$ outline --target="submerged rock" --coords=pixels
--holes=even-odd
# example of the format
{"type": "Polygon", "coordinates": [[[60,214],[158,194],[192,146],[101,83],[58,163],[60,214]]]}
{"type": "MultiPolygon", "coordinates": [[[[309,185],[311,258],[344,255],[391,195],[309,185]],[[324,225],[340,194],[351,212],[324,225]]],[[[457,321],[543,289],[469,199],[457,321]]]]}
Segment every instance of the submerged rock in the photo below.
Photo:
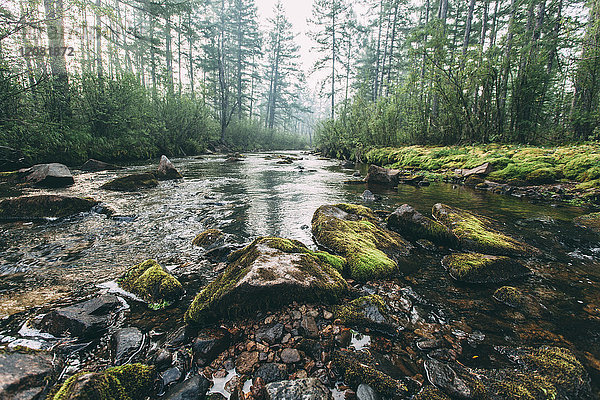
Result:
{"type": "Polygon", "coordinates": [[[349,326],[361,328],[365,328],[391,336],[397,335],[400,326],[392,316],[383,298],[377,295],[369,295],[353,300],[347,304],[341,305],[334,308],[334,317],[340,320],[342,324],[349,326]]]}
{"type": "Polygon", "coordinates": [[[388,228],[397,232],[407,238],[414,240],[425,239],[439,245],[454,246],[458,246],[458,238],[445,226],[421,214],[408,204],[405,204],[398,208],[388,217],[387,222],[388,228]]]}
{"type": "Polygon", "coordinates": [[[144,337],[141,331],[134,327],[120,328],[112,337],[113,353],[113,358],[115,365],[120,365],[139,350],[143,343],[144,337]]]}
{"type": "Polygon", "coordinates": [[[221,275],[198,294],[185,315],[186,322],[193,324],[201,324],[211,320],[216,316],[231,315],[284,305],[294,301],[335,301],[347,288],[347,284],[338,271],[343,269],[344,262],[342,258],[323,252],[313,252],[299,241],[277,238],[264,238],[259,238],[243,249],[236,251],[229,257],[231,263],[221,275]]]}
{"type": "Polygon", "coordinates": [[[151,304],[155,308],[160,308],[179,299],[183,294],[183,288],[180,282],[168,271],[154,260],[148,260],[130,268],[118,281],[120,287],[132,293],[151,304]]]}
{"type": "Polygon", "coordinates": [[[443,258],[442,263],[452,278],[458,281],[469,283],[498,283],[529,275],[531,271],[519,262],[504,256],[494,256],[475,253],[459,253],[449,255],[443,258]]]}
{"type": "Polygon", "coordinates": [[[50,164],[41,164],[35,165],[30,168],[20,171],[24,176],[25,183],[38,186],[55,188],[71,186],[75,183],[72,175],[68,167],[62,164],[56,163],[52,163],[50,164]]]}
{"type": "Polygon", "coordinates": [[[84,337],[101,335],[110,325],[113,322],[115,313],[122,305],[118,298],[113,295],[103,295],[74,305],[54,310],[44,316],[41,322],[41,329],[57,336],[61,336],[68,332],[73,336],[84,337]]]}
{"type": "Polygon", "coordinates": [[[595,212],[597,213],[592,213],[575,218],[573,222],[577,225],[581,227],[585,228],[597,233],[600,233],[600,212],[595,212]]]}
{"type": "Polygon", "coordinates": [[[140,173],[136,174],[133,174],[118,178],[117,178],[102,185],[103,189],[118,191],[134,191],[142,189],[154,188],[158,185],[158,181],[155,175],[147,173],[140,173]]]}
{"type": "Polygon", "coordinates": [[[55,354],[44,352],[33,352],[29,353],[13,352],[0,352],[0,399],[32,399],[36,398],[47,388],[48,384],[60,371],[62,362],[53,355],[55,354]]]}
{"type": "Polygon", "coordinates": [[[401,176],[401,171],[397,170],[384,168],[374,165],[370,165],[368,171],[367,175],[364,180],[364,181],[370,184],[376,184],[388,186],[394,186],[398,185],[400,174],[401,176]]]}
{"type": "Polygon", "coordinates": [[[314,214],[312,220],[312,231],[318,244],[346,258],[350,277],[359,280],[364,281],[392,276],[398,272],[398,263],[391,258],[408,255],[413,246],[396,233],[378,227],[379,220],[371,210],[362,206],[346,204],[335,205],[321,206],[314,214]]]}
{"type": "Polygon", "coordinates": [[[103,400],[116,399],[114,400],[142,399],[149,395],[153,387],[154,375],[155,375],[154,368],[141,364],[130,364],[122,366],[111,368],[99,373],[82,372],[75,375],[66,380],[58,390],[50,399],[57,400],[94,399],[103,400]]]}
{"type": "Polygon", "coordinates": [[[205,248],[213,246],[219,240],[225,236],[220,230],[214,229],[209,229],[196,236],[196,237],[192,242],[193,245],[198,246],[205,247],[205,248]]]}
{"type": "Polygon", "coordinates": [[[164,155],[162,155],[159,164],[156,174],[157,180],[169,180],[182,179],[183,177],[168,158],[164,155]]]}
{"type": "Polygon", "coordinates": [[[123,168],[116,165],[93,159],[89,159],[78,169],[88,172],[96,172],[108,170],[119,170],[123,168]]]}
{"type": "Polygon", "coordinates": [[[166,400],[196,400],[203,399],[210,387],[211,382],[201,375],[194,375],[193,377],[172,387],[163,399],[166,400]]]}
{"type": "Polygon", "coordinates": [[[539,318],[544,313],[548,310],[536,299],[532,296],[526,294],[514,287],[508,286],[503,286],[495,291],[493,295],[494,299],[508,306],[516,309],[530,317],[539,318]]]}
{"type": "Polygon", "coordinates": [[[434,205],[432,213],[436,220],[447,226],[458,238],[463,248],[488,254],[499,255],[530,256],[540,255],[540,251],[536,248],[502,233],[495,228],[496,223],[488,218],[460,209],[439,203],[434,205]]]}
{"type": "Polygon", "coordinates": [[[332,400],[333,398],[330,390],[321,383],[321,381],[315,378],[305,378],[303,379],[291,380],[269,383],[271,384],[266,385],[266,389],[271,399],[302,400],[332,400]]]}
{"type": "Polygon", "coordinates": [[[92,199],[62,196],[58,195],[38,195],[8,199],[0,201],[0,220],[36,220],[46,218],[61,218],[77,214],[83,212],[89,212],[100,203],[92,199]]]}

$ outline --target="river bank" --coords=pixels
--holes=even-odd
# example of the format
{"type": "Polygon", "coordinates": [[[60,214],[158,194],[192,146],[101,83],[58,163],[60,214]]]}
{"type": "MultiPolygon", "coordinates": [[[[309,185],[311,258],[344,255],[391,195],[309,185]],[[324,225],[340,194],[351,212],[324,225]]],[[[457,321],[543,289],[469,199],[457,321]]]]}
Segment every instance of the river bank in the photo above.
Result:
{"type": "Polygon", "coordinates": [[[173,399],[210,392],[214,398],[280,398],[281,393],[312,393],[317,398],[433,398],[479,398],[492,390],[496,398],[514,398],[516,393],[528,393],[534,398],[594,398],[598,390],[600,347],[597,339],[599,290],[597,234],[572,222],[587,211],[567,204],[557,207],[435,181],[429,186],[372,187],[376,200],[364,200],[362,187],[343,184],[355,174],[366,175],[367,165],[350,168],[305,153],[251,154],[232,162],[221,156],[172,160],[184,178],[129,192],[114,192],[101,188],[114,179],[147,171],[156,165],[140,165],[116,171],[74,172],[75,185],[62,189],[26,188],[27,197],[45,194],[93,197],[117,211],[112,215],[91,212],[51,221],[4,223],[0,251],[3,267],[1,302],[5,311],[10,301],[30,305],[13,311],[1,321],[4,365],[23,359],[45,367],[15,381],[9,390],[51,392],[62,400],[85,382],[108,382],[111,389],[173,399]],[[505,250],[455,241],[453,234],[459,228],[443,218],[438,202],[473,213],[492,232],[507,243],[520,243],[525,252],[508,251],[512,273],[500,280],[493,273],[486,284],[458,273],[451,265],[452,257],[470,250],[499,257],[505,250]],[[149,300],[131,284],[121,284],[146,259],[154,259],[181,284],[182,294],[149,300]],[[389,216],[407,202],[428,221],[437,221],[448,239],[392,223],[389,216]],[[84,309],[101,321],[95,336],[60,317],[84,309]],[[277,236],[285,239],[254,241],[263,236],[277,236]],[[133,372],[139,382],[119,378],[133,372]],[[282,290],[265,284],[279,281],[282,290]],[[122,386],[110,386],[116,376],[122,386]],[[483,390],[474,377],[485,381],[483,390]],[[197,238],[206,229],[214,230],[197,238]]]}

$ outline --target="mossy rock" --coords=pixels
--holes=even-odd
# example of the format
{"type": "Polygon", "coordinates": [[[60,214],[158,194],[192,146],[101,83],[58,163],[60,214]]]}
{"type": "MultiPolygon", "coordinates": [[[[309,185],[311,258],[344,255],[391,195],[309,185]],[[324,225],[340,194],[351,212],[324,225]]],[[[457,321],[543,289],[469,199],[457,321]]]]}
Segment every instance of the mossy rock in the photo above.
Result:
{"type": "Polygon", "coordinates": [[[209,229],[196,236],[196,237],[192,242],[193,245],[203,247],[209,247],[213,245],[222,238],[225,236],[220,230],[214,229],[209,229]]]}
{"type": "Polygon", "coordinates": [[[442,391],[434,386],[425,386],[417,395],[413,397],[413,400],[452,400],[442,391]]]}
{"type": "Polygon", "coordinates": [[[45,218],[61,218],[77,214],[83,212],[88,212],[99,203],[93,199],[62,196],[58,195],[39,195],[35,196],[21,197],[3,200],[0,203],[0,220],[37,220],[45,218]]]}
{"type": "Polygon", "coordinates": [[[150,394],[153,387],[155,371],[153,367],[141,364],[129,364],[121,366],[108,369],[101,373],[82,372],[75,375],[66,380],[54,394],[48,397],[49,400],[132,400],[143,399],[150,394]]]}
{"type": "Polygon", "coordinates": [[[544,184],[549,184],[554,182],[561,178],[561,175],[557,169],[553,168],[539,168],[527,174],[525,180],[529,183],[537,185],[544,184]]]}
{"type": "Polygon", "coordinates": [[[130,268],[118,281],[120,287],[132,293],[151,304],[151,308],[161,308],[179,299],[183,294],[183,288],[180,282],[163,267],[158,264],[155,260],[148,260],[130,268]]]}
{"type": "Polygon", "coordinates": [[[387,224],[388,228],[402,235],[402,236],[412,240],[426,239],[438,245],[443,245],[453,247],[458,246],[459,242],[457,237],[445,226],[421,214],[408,204],[404,204],[387,217],[387,224]]]}
{"type": "Polygon", "coordinates": [[[538,249],[534,247],[500,232],[496,227],[498,223],[488,218],[457,208],[456,208],[439,203],[434,205],[432,213],[436,220],[448,227],[458,238],[463,248],[469,250],[496,255],[523,256],[531,256],[540,255],[541,253],[538,249]]]}
{"type": "Polygon", "coordinates": [[[274,308],[294,302],[335,302],[347,289],[347,284],[338,271],[344,270],[345,259],[324,252],[312,251],[299,241],[269,237],[259,238],[244,248],[229,255],[230,264],[221,275],[198,294],[185,314],[185,319],[189,324],[200,325],[215,321],[215,317],[236,316],[269,308],[274,308]]]}
{"type": "Polygon", "coordinates": [[[362,206],[347,204],[320,206],[312,217],[312,231],[318,244],[333,252],[346,258],[348,265],[348,274],[351,278],[361,281],[384,278],[397,274],[399,270],[396,258],[410,254],[412,245],[395,232],[384,229],[379,226],[379,220],[371,210],[362,206]]]}
{"type": "Polygon", "coordinates": [[[158,180],[154,174],[146,173],[139,173],[117,178],[102,185],[103,189],[118,191],[136,191],[136,190],[153,188],[158,186],[158,180]]]}
{"type": "Polygon", "coordinates": [[[530,295],[524,293],[520,290],[511,286],[504,286],[494,291],[493,298],[499,302],[516,309],[529,317],[538,318],[547,313],[547,310],[537,299],[530,295]]]}
{"type": "Polygon", "coordinates": [[[600,212],[596,212],[578,217],[574,219],[574,223],[579,226],[593,231],[600,234],[600,212]]]}
{"type": "Polygon", "coordinates": [[[342,372],[344,378],[344,382],[355,389],[361,384],[369,384],[378,394],[387,398],[407,398],[411,393],[411,389],[405,383],[393,378],[389,375],[378,368],[380,364],[375,361],[373,357],[366,352],[359,352],[348,350],[339,350],[334,353],[333,358],[333,362],[342,372]]]}
{"type": "Polygon", "coordinates": [[[478,185],[479,184],[484,183],[484,178],[479,175],[471,175],[466,178],[464,183],[466,187],[467,186],[474,187],[478,185]]]}
{"type": "Polygon", "coordinates": [[[337,306],[333,309],[334,318],[340,320],[342,324],[357,328],[367,328],[372,331],[379,332],[391,336],[395,336],[399,328],[399,324],[391,314],[383,298],[377,295],[371,295],[358,298],[347,303],[337,306]]]}
{"type": "Polygon", "coordinates": [[[500,283],[529,275],[531,271],[519,262],[508,257],[502,256],[494,256],[475,253],[460,253],[449,255],[443,258],[442,263],[452,278],[458,281],[468,283],[500,283]]]}

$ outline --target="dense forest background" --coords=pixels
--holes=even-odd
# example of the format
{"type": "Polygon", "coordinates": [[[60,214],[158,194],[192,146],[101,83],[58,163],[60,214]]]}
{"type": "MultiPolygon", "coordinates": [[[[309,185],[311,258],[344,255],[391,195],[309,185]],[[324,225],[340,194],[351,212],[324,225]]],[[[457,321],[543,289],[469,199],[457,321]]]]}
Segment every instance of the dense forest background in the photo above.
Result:
{"type": "Polygon", "coordinates": [[[302,71],[296,33],[280,2],[266,24],[259,21],[254,0],[19,0],[0,5],[0,158],[23,157],[31,162],[48,161],[79,163],[90,157],[106,160],[140,159],[163,154],[174,156],[195,154],[207,150],[254,150],[303,148],[315,144],[327,154],[342,157],[360,157],[368,148],[412,144],[458,144],[491,142],[549,144],[600,139],[600,0],[360,0],[314,0],[309,27],[316,61],[310,71],[302,71]],[[319,77],[317,96],[327,101],[324,109],[309,89],[306,75],[319,77]]]}

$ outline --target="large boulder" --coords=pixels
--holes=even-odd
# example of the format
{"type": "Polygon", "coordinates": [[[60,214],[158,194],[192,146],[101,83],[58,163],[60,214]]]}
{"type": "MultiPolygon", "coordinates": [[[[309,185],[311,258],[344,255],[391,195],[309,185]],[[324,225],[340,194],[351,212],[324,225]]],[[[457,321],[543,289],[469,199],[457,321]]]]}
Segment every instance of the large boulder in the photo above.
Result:
{"type": "Polygon", "coordinates": [[[230,264],[221,275],[198,294],[184,316],[188,323],[198,325],[224,315],[233,315],[276,307],[295,301],[301,302],[320,301],[336,301],[347,288],[347,284],[338,271],[343,268],[344,260],[324,252],[313,252],[299,241],[270,237],[257,239],[246,247],[233,253],[230,257],[230,264]]]}
{"type": "Polygon", "coordinates": [[[449,255],[443,258],[442,263],[452,278],[460,282],[473,283],[498,283],[529,275],[531,271],[519,262],[508,257],[502,256],[494,256],[475,253],[459,253],[449,255]]]}
{"type": "Polygon", "coordinates": [[[65,381],[54,395],[49,400],[81,400],[86,399],[109,400],[119,400],[142,399],[149,395],[153,388],[155,371],[153,367],[141,364],[129,364],[127,365],[110,368],[101,373],[87,372],[82,372],[74,375],[65,381]]]}
{"type": "Polygon", "coordinates": [[[27,196],[4,200],[0,201],[0,220],[37,220],[47,218],[61,218],[92,210],[99,203],[93,199],[62,196],[58,195],[38,195],[36,196],[27,196]]]}
{"type": "Polygon", "coordinates": [[[394,186],[398,185],[401,172],[399,170],[383,168],[375,165],[369,165],[368,173],[364,180],[366,182],[370,184],[375,184],[389,186],[394,186]]]}
{"type": "Polygon", "coordinates": [[[28,353],[14,352],[3,352],[0,352],[0,399],[33,399],[40,395],[46,388],[49,382],[53,380],[60,371],[61,365],[60,359],[57,359],[54,354],[45,352],[32,352],[28,353]]]}
{"type": "Polygon", "coordinates": [[[54,310],[45,315],[41,322],[41,329],[57,336],[61,336],[69,332],[72,336],[87,337],[102,335],[114,320],[115,313],[123,305],[115,295],[103,295],[74,305],[54,310]]]}
{"type": "Polygon", "coordinates": [[[156,174],[156,177],[160,180],[169,180],[182,179],[183,177],[168,158],[164,155],[162,155],[159,164],[156,174]]]}
{"type": "Polygon", "coordinates": [[[92,172],[96,172],[110,170],[118,170],[122,169],[122,167],[94,159],[89,159],[79,168],[81,171],[92,172]]]}
{"type": "Polygon", "coordinates": [[[516,256],[533,256],[541,254],[537,248],[511,237],[499,231],[496,226],[499,224],[489,218],[472,213],[468,211],[438,203],[434,205],[432,213],[436,220],[448,227],[459,239],[461,246],[465,249],[480,252],[486,254],[516,256]]]}
{"type": "Polygon", "coordinates": [[[454,246],[458,246],[458,238],[445,226],[421,214],[408,204],[404,204],[387,217],[387,224],[388,228],[397,232],[404,237],[414,240],[425,239],[439,245],[454,246]]]}
{"type": "Polygon", "coordinates": [[[346,258],[350,277],[354,279],[364,281],[392,276],[398,272],[398,263],[394,260],[399,257],[408,255],[413,246],[396,233],[379,227],[379,218],[369,209],[363,206],[344,204],[323,206],[317,209],[312,219],[312,232],[319,245],[346,258]]]}
{"type": "Polygon", "coordinates": [[[329,400],[333,399],[331,391],[321,383],[321,381],[315,378],[306,378],[302,379],[273,382],[266,385],[266,389],[270,399],[303,400],[329,400]]]}
{"type": "Polygon", "coordinates": [[[146,173],[140,173],[136,174],[133,174],[122,177],[117,178],[106,183],[101,187],[104,189],[118,191],[134,191],[142,189],[147,189],[156,187],[158,185],[158,181],[154,174],[146,173]]]}
{"type": "Polygon", "coordinates": [[[38,164],[21,171],[24,177],[25,183],[38,186],[56,188],[70,186],[74,184],[74,179],[68,167],[62,164],[56,163],[51,163],[49,164],[38,164]]]}
{"type": "Polygon", "coordinates": [[[162,308],[181,298],[183,294],[183,288],[181,284],[170,272],[160,265],[154,260],[147,260],[128,269],[122,277],[118,281],[119,286],[125,290],[134,294],[150,304],[151,308],[162,308]]]}

